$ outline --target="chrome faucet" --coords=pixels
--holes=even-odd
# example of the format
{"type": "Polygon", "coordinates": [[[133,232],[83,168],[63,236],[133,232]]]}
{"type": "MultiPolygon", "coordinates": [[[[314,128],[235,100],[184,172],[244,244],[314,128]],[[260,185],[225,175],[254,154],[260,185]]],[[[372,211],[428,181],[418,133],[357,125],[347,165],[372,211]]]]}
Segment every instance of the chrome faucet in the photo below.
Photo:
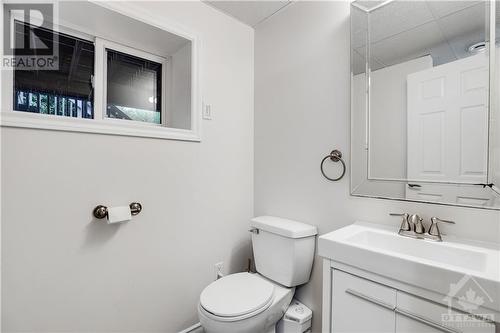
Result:
{"type": "Polygon", "coordinates": [[[442,235],[437,224],[441,222],[445,223],[456,224],[453,221],[443,220],[436,217],[431,217],[431,224],[427,233],[424,226],[422,218],[416,214],[410,215],[406,213],[390,213],[390,216],[398,216],[402,217],[400,228],[398,234],[402,236],[419,239],[426,239],[436,241],[442,241],[442,235]]]}
{"type": "Polygon", "coordinates": [[[425,228],[423,224],[423,219],[419,216],[416,214],[414,214],[410,216],[410,224],[413,225],[413,230],[415,234],[420,235],[424,234],[425,232],[425,228]]]}

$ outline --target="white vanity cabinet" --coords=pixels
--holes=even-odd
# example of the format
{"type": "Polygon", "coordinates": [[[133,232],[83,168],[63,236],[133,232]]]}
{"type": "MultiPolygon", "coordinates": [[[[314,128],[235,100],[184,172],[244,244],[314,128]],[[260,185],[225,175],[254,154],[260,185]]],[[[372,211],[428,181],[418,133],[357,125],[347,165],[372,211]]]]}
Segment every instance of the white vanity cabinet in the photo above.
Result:
{"type": "Polygon", "coordinates": [[[323,332],[343,333],[348,332],[375,332],[380,333],[384,332],[425,333],[443,332],[450,333],[495,333],[495,325],[489,322],[470,317],[464,313],[449,309],[445,306],[425,299],[344,271],[328,267],[330,274],[325,274],[325,278],[330,276],[330,288],[331,296],[326,304],[330,303],[329,316],[329,322],[323,322],[323,332]],[[460,320],[454,321],[449,319],[471,318],[469,321],[460,320]]]}
{"type": "Polygon", "coordinates": [[[338,270],[333,270],[332,281],[333,286],[332,291],[332,332],[394,332],[394,309],[396,305],[396,290],[349,274],[338,270]]]}

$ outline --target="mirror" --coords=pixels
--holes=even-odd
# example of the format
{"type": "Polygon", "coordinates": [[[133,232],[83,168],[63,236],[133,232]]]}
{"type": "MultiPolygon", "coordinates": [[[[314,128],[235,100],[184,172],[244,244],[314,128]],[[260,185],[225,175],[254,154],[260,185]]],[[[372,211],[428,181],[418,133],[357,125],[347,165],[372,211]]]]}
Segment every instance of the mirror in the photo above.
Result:
{"type": "Polygon", "coordinates": [[[489,40],[499,29],[490,29],[490,12],[495,4],[483,1],[354,1],[351,5],[351,195],[498,209],[500,208],[500,126],[497,105],[498,94],[489,95],[499,76],[494,74],[495,47],[491,50],[489,40]]]}

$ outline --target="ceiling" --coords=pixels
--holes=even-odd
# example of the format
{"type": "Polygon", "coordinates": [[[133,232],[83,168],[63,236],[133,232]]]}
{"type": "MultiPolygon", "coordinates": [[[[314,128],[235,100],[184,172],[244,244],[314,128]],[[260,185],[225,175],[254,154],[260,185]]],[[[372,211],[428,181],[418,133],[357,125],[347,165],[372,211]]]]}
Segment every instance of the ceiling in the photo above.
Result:
{"type": "Polygon", "coordinates": [[[265,20],[283,8],[291,3],[291,1],[268,1],[264,0],[256,1],[226,1],[222,0],[218,1],[208,0],[204,0],[205,3],[246,24],[252,27],[254,27],[261,22],[265,20]]]}
{"type": "Polygon", "coordinates": [[[435,66],[449,62],[472,55],[466,51],[470,45],[485,40],[486,5],[484,1],[444,1],[428,0],[426,1],[394,1],[365,12],[366,6],[357,0],[354,4],[360,3],[359,8],[353,8],[352,15],[353,22],[352,29],[352,40],[354,72],[359,73],[364,70],[368,21],[369,15],[370,49],[371,70],[375,70],[427,55],[431,55],[435,66]]]}

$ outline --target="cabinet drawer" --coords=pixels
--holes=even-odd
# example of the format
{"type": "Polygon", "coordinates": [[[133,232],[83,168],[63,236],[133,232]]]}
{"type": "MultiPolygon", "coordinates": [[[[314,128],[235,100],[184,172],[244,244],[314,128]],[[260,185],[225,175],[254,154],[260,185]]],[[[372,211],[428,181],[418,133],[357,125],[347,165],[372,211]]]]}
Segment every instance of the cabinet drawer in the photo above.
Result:
{"type": "Polygon", "coordinates": [[[396,290],[350,274],[337,270],[333,270],[332,289],[332,309],[331,324],[332,332],[394,332],[395,315],[394,310],[396,306],[396,290]]]}
{"type": "Polygon", "coordinates": [[[465,314],[441,305],[410,295],[403,292],[397,291],[396,326],[396,332],[416,332],[421,333],[428,332],[469,333],[473,332],[482,333],[495,333],[495,325],[491,323],[477,319],[465,314]]]}
{"type": "Polygon", "coordinates": [[[352,296],[361,296],[357,298],[365,296],[370,299],[378,301],[390,307],[394,308],[396,305],[396,290],[369,280],[356,276],[338,270],[334,270],[333,276],[334,290],[342,293],[346,293],[352,296]]]}

